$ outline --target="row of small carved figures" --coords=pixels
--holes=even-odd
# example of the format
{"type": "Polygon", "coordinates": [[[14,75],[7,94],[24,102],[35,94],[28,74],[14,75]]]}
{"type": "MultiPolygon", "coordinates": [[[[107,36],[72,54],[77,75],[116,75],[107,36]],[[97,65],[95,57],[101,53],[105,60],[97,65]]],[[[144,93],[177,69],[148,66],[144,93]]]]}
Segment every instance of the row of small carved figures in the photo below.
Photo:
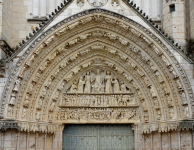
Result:
{"type": "Polygon", "coordinates": [[[118,120],[125,119],[132,119],[133,117],[137,117],[137,113],[136,109],[125,109],[120,108],[116,109],[107,109],[103,110],[93,109],[67,109],[63,111],[59,111],[57,115],[57,119],[60,120],[65,120],[69,119],[72,120],[89,119],[105,120],[114,119],[118,120]]]}
{"type": "Polygon", "coordinates": [[[128,106],[129,104],[134,102],[135,98],[133,95],[118,95],[104,96],[106,95],[100,96],[99,95],[87,97],[83,96],[82,97],[75,95],[67,95],[63,98],[62,105],[69,106],[88,106],[92,107],[111,106],[128,106]]]}

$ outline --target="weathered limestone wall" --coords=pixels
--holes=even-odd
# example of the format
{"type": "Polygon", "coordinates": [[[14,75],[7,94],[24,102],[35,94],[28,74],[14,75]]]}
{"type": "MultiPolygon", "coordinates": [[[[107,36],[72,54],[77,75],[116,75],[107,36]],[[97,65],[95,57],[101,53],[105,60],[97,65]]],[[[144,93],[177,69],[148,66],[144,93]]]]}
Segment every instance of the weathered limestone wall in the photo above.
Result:
{"type": "Polygon", "coordinates": [[[167,0],[163,0],[162,17],[162,24],[164,31],[174,38],[176,43],[178,43],[183,46],[185,46],[189,37],[189,18],[187,17],[188,15],[188,2],[190,1],[175,0],[177,1],[167,0]],[[173,4],[175,4],[175,10],[174,12],[170,12],[170,8],[169,6],[173,4]]]}
{"type": "MultiPolygon", "coordinates": [[[[8,130],[4,133],[0,133],[0,150],[2,147],[2,141],[4,146],[4,150],[27,150],[27,146],[29,150],[39,149],[37,150],[62,150],[62,130],[60,130],[56,131],[55,135],[47,134],[43,133],[23,132],[17,132],[17,130],[10,130],[12,129],[8,130]]],[[[162,133],[154,132],[151,134],[141,134],[140,130],[135,129],[135,138],[135,150],[170,150],[168,149],[175,150],[192,150],[192,143],[193,145],[192,138],[192,132],[191,130],[187,131],[186,130],[178,132],[179,131],[174,131],[166,133],[162,133]]]]}
{"type": "Polygon", "coordinates": [[[192,0],[190,0],[190,6],[189,4],[190,8],[190,37],[193,41],[194,39],[194,16],[193,18],[194,14],[194,1],[192,0]]]}
{"type": "Polygon", "coordinates": [[[161,133],[155,132],[150,133],[152,134],[141,134],[141,133],[140,129],[135,129],[135,149],[138,150],[177,150],[192,150],[193,146],[192,137],[192,132],[191,130],[187,131],[186,130],[182,131],[174,131],[161,133]]]}

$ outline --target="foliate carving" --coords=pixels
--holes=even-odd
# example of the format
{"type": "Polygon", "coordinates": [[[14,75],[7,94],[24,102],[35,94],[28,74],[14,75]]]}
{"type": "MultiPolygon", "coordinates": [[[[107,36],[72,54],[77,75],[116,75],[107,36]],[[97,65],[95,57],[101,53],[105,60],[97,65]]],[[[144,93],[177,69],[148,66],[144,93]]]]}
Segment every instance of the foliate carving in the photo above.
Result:
{"type": "Polygon", "coordinates": [[[97,44],[90,47],[92,48],[90,49],[95,50],[104,50],[104,46],[99,44],[97,44]]]}
{"type": "Polygon", "coordinates": [[[122,28],[126,30],[128,30],[129,26],[121,22],[117,22],[118,25],[122,28]]]}
{"type": "Polygon", "coordinates": [[[142,135],[143,133],[148,134],[150,133],[150,129],[149,125],[145,125],[147,124],[141,126],[141,131],[142,135]]]}
{"type": "Polygon", "coordinates": [[[160,124],[159,127],[159,132],[168,132],[168,124],[166,123],[162,123],[164,124],[160,124]]]}
{"type": "Polygon", "coordinates": [[[59,107],[117,107],[126,107],[137,106],[135,97],[132,93],[130,94],[124,95],[120,94],[122,95],[116,94],[118,95],[113,95],[93,94],[89,95],[81,94],[82,95],[74,94],[67,94],[65,93],[62,98],[62,99],[61,103],[59,107]]]}
{"type": "Polygon", "coordinates": [[[77,121],[78,122],[84,122],[86,121],[90,123],[95,122],[102,122],[106,121],[111,122],[128,122],[131,120],[136,120],[137,118],[138,111],[136,109],[128,108],[114,108],[116,109],[110,108],[94,108],[96,109],[88,108],[76,108],[78,109],[72,108],[60,108],[58,112],[56,118],[57,121],[62,121],[68,123],[77,121]]]}
{"type": "Polygon", "coordinates": [[[151,124],[150,127],[150,131],[151,133],[157,131],[158,131],[159,125],[157,124],[151,124]]]}
{"type": "Polygon", "coordinates": [[[168,131],[177,131],[178,124],[176,123],[168,123],[168,131]]]}
{"type": "Polygon", "coordinates": [[[114,19],[109,18],[105,18],[105,21],[111,24],[116,24],[116,20],[114,19]]]}
{"type": "Polygon", "coordinates": [[[94,20],[98,22],[101,22],[103,19],[103,17],[99,15],[95,15],[97,16],[94,16],[94,20]]]}
{"type": "Polygon", "coordinates": [[[88,36],[91,36],[91,33],[86,33],[88,34],[83,34],[79,36],[80,41],[81,40],[84,40],[88,38],[88,36]]]}

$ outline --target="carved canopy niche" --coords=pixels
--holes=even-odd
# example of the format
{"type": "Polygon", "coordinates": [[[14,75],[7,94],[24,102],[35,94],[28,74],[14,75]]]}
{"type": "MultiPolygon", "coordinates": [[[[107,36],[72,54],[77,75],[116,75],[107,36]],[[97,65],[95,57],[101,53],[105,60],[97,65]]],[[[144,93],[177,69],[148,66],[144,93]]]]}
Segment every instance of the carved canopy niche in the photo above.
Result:
{"type": "MultiPolygon", "coordinates": [[[[43,130],[49,130],[53,131],[57,123],[138,123],[142,124],[146,123],[175,122],[179,120],[192,118],[193,111],[190,104],[193,100],[193,94],[187,78],[183,70],[175,58],[161,40],[148,30],[137,23],[125,17],[106,10],[95,9],[86,11],[66,19],[54,26],[39,37],[23,55],[16,65],[7,83],[3,96],[1,106],[1,116],[4,118],[12,118],[22,122],[21,127],[31,130],[32,125],[44,124],[46,126],[43,130]]],[[[37,127],[36,130],[41,130],[37,127]]]]}

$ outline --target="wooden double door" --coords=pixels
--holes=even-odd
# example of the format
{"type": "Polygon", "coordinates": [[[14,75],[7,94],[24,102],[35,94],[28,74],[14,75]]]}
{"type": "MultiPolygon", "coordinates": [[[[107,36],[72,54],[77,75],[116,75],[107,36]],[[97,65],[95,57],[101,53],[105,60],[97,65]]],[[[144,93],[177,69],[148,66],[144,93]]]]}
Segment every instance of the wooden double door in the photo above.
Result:
{"type": "Polygon", "coordinates": [[[134,133],[131,128],[132,128],[131,125],[65,125],[65,127],[63,133],[63,150],[134,150],[134,133]]]}

